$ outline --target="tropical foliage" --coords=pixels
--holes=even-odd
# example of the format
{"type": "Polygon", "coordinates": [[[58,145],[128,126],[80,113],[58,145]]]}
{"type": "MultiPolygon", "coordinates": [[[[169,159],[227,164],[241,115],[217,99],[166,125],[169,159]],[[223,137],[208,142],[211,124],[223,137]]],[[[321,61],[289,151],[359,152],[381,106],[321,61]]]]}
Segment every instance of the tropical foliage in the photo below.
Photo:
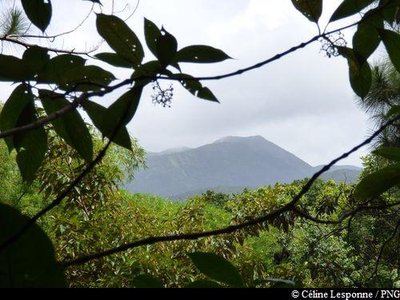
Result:
{"type": "Polygon", "coordinates": [[[218,102],[217,97],[197,78],[182,72],[183,63],[217,63],[231,58],[225,52],[207,45],[196,45],[180,48],[174,36],[148,19],[144,20],[144,44],[140,41],[136,33],[117,15],[96,14],[96,31],[112,50],[92,55],[27,43],[25,39],[30,28],[29,22],[44,33],[53,20],[51,0],[22,0],[5,15],[0,38],[1,42],[24,47],[21,56],[0,54],[0,81],[14,83],[14,90],[6,100],[0,114],[0,137],[5,140],[0,145],[1,168],[0,197],[0,286],[135,286],[194,287],[346,286],[397,287],[399,283],[397,247],[399,239],[398,200],[398,186],[400,182],[400,151],[398,147],[398,124],[400,117],[397,88],[400,68],[400,35],[397,31],[400,3],[396,0],[343,0],[326,24],[321,24],[323,0],[292,0],[294,7],[316,26],[318,33],[308,41],[245,69],[208,79],[221,79],[241,74],[263,66],[319,40],[328,56],[343,56],[348,62],[350,83],[354,91],[362,99],[362,105],[379,115],[379,129],[366,141],[332,162],[308,180],[262,188],[235,195],[207,194],[190,199],[184,204],[173,203],[147,195],[128,195],[120,189],[126,174],[132,177],[135,170],[144,165],[143,151],[129,135],[126,125],[133,119],[146,86],[153,85],[153,102],[168,106],[174,91],[160,86],[160,80],[177,81],[194,96],[204,100],[218,102]],[[366,157],[366,170],[356,187],[317,180],[324,171],[379,135],[383,140],[373,157],[366,157]],[[372,69],[368,60],[382,42],[387,52],[388,62],[372,69]],[[98,61],[128,70],[131,76],[120,80],[109,70],[98,66],[98,61]],[[97,98],[109,95],[116,91],[124,92],[107,107],[98,104],[97,98]],[[357,27],[350,49],[341,36],[341,30],[357,27]],[[356,22],[328,31],[326,26],[349,17],[357,18],[356,22]],[[153,54],[152,60],[145,60],[145,47],[153,54]],[[89,117],[91,125],[85,122],[81,110],[89,117]]]}

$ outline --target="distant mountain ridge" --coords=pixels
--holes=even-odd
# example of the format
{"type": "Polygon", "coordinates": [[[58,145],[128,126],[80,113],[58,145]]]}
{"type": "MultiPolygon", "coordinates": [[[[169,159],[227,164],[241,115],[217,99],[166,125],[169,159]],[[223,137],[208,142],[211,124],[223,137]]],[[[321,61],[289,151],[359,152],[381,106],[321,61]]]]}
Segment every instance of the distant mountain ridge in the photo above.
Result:
{"type": "MultiPolygon", "coordinates": [[[[171,198],[182,198],[182,195],[190,195],[211,189],[240,192],[243,187],[252,188],[274,184],[278,182],[287,183],[310,176],[323,166],[313,167],[296,156],[282,148],[260,136],[242,137],[229,136],[218,140],[213,143],[192,149],[183,147],[164,151],[160,153],[149,153],[147,157],[148,168],[137,173],[133,182],[126,185],[127,190],[133,193],[149,193],[171,198]]],[[[350,183],[356,180],[361,169],[353,166],[335,166],[331,171],[324,174],[323,179],[333,179],[337,181],[345,181],[350,183]]]]}

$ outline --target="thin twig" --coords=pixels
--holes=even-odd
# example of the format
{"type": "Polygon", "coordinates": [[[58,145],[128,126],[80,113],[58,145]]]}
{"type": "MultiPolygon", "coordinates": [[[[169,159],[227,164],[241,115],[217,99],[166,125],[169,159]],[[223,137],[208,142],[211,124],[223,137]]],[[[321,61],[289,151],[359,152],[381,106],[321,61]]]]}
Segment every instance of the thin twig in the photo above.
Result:
{"type": "Polygon", "coordinates": [[[83,24],[88,20],[88,19],[93,11],[93,10],[95,3],[93,3],[91,9],[81,22],[72,29],[58,34],[52,35],[29,35],[27,34],[16,36],[18,38],[28,38],[45,39],[49,39],[54,40],[59,37],[62,36],[70,34],[74,32],[84,25],[83,24]]]}

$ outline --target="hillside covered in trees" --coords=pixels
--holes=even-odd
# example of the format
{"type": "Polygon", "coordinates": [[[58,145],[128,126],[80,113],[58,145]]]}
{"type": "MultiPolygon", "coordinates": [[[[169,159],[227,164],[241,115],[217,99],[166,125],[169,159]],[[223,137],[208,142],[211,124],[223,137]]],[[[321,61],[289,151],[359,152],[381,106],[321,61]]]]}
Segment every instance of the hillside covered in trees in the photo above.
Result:
{"type": "MultiPolygon", "coordinates": [[[[137,172],[134,180],[130,183],[125,184],[126,189],[133,193],[149,193],[169,198],[173,200],[182,200],[186,197],[202,193],[210,190],[228,193],[240,192],[244,188],[253,189],[263,186],[279,183],[286,183],[312,176],[321,166],[314,167],[287,151],[260,136],[250,137],[226,137],[209,144],[192,149],[181,148],[164,151],[160,153],[147,153],[146,158],[146,168],[137,172]]],[[[353,166],[337,166],[320,177],[327,180],[332,179],[338,182],[353,183],[357,181],[361,169],[353,166]]]]}

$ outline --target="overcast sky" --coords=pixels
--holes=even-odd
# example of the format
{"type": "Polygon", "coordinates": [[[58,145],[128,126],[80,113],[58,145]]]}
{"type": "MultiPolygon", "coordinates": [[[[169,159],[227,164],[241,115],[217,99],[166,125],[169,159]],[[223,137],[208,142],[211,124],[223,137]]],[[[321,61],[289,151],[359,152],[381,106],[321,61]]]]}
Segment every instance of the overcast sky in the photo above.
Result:
{"type": "MultiPolygon", "coordinates": [[[[146,150],[157,151],[183,146],[194,147],[209,143],[224,136],[245,136],[260,135],[291,152],[312,165],[317,165],[326,163],[365,139],[371,126],[367,121],[367,116],[357,107],[355,98],[348,81],[347,62],[342,58],[328,58],[320,50],[321,44],[316,43],[310,46],[262,68],[234,78],[204,83],[214,92],[222,104],[199,100],[174,83],[175,93],[171,108],[154,105],[151,100],[151,89],[146,90],[136,116],[129,126],[131,132],[146,150]]],[[[235,59],[218,64],[197,66],[186,64],[182,70],[195,75],[218,75],[254,64],[309,39],[317,33],[315,26],[293,8],[290,0],[142,0],[133,16],[128,23],[143,41],[143,18],[147,17],[158,25],[162,25],[177,38],[180,48],[192,44],[207,44],[221,49],[235,59]]],[[[53,0],[54,12],[54,21],[48,31],[52,34],[71,29],[81,21],[91,8],[91,2],[79,0],[53,0]]],[[[58,39],[51,45],[80,50],[91,49],[101,41],[95,31],[93,16],[73,35],[58,39]]],[[[117,0],[115,10],[125,9],[118,15],[123,18],[129,16],[136,4],[136,0],[117,0]]],[[[369,149],[365,149],[340,164],[362,165],[359,156],[369,149]]],[[[323,3],[330,5],[324,9],[331,12],[340,1],[330,0],[323,3]]],[[[130,75],[120,69],[115,69],[115,73],[120,79],[130,75]]],[[[111,0],[103,0],[105,13],[109,12],[111,0]]],[[[100,52],[108,49],[103,42],[100,52]]],[[[106,99],[104,103],[111,103],[113,99],[106,99]]],[[[5,88],[0,95],[4,97],[5,88]]],[[[145,59],[152,59],[149,54],[145,59]]]]}

